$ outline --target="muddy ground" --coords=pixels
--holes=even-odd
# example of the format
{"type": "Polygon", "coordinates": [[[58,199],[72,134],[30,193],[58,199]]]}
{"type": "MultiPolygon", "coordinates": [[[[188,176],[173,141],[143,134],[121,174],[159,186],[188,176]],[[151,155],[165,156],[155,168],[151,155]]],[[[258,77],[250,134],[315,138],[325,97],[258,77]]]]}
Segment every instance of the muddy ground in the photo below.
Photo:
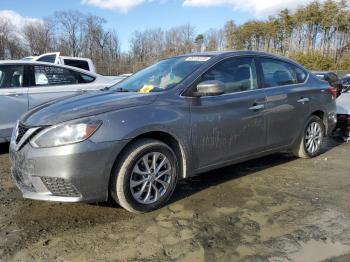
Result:
{"type": "Polygon", "coordinates": [[[162,209],[152,213],[141,215],[133,215],[110,203],[91,204],[65,204],[23,200],[20,193],[14,186],[9,177],[9,163],[6,146],[0,147],[0,261],[172,261],[324,261],[350,261],[350,145],[329,139],[321,156],[311,160],[298,159],[286,154],[278,154],[222,169],[180,182],[170,204],[162,209]]]}

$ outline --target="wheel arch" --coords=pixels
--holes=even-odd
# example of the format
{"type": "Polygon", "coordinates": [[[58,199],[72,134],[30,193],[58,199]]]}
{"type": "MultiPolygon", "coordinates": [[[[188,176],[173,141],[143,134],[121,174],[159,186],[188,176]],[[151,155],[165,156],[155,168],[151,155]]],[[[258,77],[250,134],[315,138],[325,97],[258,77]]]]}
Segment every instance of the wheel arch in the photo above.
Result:
{"type": "Polygon", "coordinates": [[[188,155],[183,144],[173,135],[171,133],[163,131],[147,131],[147,132],[140,134],[136,136],[127,143],[122,149],[116,157],[111,173],[111,175],[114,170],[116,164],[123,153],[129,145],[140,139],[145,139],[145,138],[158,140],[166,144],[173,150],[177,157],[179,162],[180,173],[179,177],[184,178],[188,177],[189,166],[188,155]]]}
{"type": "Polygon", "coordinates": [[[324,125],[325,129],[325,136],[326,134],[326,130],[328,130],[328,125],[325,112],[321,110],[315,110],[311,115],[311,116],[315,116],[319,117],[322,121],[324,125]]]}

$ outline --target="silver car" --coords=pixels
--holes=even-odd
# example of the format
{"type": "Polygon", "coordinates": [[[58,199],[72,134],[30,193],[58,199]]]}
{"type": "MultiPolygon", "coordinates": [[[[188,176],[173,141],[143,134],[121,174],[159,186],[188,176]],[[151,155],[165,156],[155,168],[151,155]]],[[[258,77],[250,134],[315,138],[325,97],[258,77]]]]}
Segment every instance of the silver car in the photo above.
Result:
{"type": "Polygon", "coordinates": [[[66,96],[80,94],[89,91],[98,90],[114,83],[118,82],[118,79],[112,79],[73,67],[56,65],[50,63],[21,61],[0,61],[0,103],[2,110],[0,117],[0,143],[5,142],[10,140],[11,134],[16,122],[22,114],[35,107],[48,101],[66,96]]]}
{"type": "Polygon", "coordinates": [[[164,205],[170,198],[179,180],[214,169],[281,151],[289,150],[299,157],[310,158],[319,155],[324,138],[336,125],[336,90],[292,61],[265,53],[242,51],[192,54],[169,58],[139,72],[108,90],[88,94],[41,106],[23,116],[13,132],[10,148],[10,155],[12,163],[12,175],[25,198],[41,200],[71,202],[90,202],[105,201],[110,196],[125,209],[138,213],[151,211],[164,205]]]}

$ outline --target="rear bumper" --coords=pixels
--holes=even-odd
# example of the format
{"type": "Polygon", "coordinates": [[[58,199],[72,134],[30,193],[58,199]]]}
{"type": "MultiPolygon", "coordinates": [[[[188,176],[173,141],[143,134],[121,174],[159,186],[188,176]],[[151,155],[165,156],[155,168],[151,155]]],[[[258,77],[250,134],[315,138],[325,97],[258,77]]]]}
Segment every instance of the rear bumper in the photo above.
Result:
{"type": "Polygon", "coordinates": [[[336,113],[332,112],[333,113],[329,113],[327,117],[327,121],[326,132],[327,135],[331,134],[333,132],[337,125],[337,117],[336,113]]]}
{"type": "Polygon", "coordinates": [[[11,142],[10,149],[10,157],[12,164],[12,177],[18,187],[21,191],[24,198],[39,200],[66,202],[93,202],[104,201],[108,199],[109,180],[115,159],[126,143],[126,141],[114,142],[94,143],[90,141],[67,146],[52,148],[34,148],[27,144],[20,151],[15,151],[15,145],[11,142]]]}

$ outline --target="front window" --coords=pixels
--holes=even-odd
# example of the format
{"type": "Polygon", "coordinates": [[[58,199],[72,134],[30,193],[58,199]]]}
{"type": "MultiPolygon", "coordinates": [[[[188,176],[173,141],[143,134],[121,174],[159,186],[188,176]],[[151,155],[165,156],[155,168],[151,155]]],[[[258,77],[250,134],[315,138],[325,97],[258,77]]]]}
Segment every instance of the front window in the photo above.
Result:
{"type": "Polygon", "coordinates": [[[0,67],[0,88],[19,88],[23,86],[23,66],[19,65],[3,65],[1,66],[0,67]]]}
{"type": "Polygon", "coordinates": [[[207,56],[187,56],[185,57],[177,57],[164,60],[141,71],[131,76],[122,82],[116,85],[111,89],[121,89],[125,91],[144,93],[156,92],[168,89],[175,86],[196,70],[211,58],[207,56]]]}
{"type": "Polygon", "coordinates": [[[219,81],[223,83],[225,87],[225,94],[234,93],[245,91],[253,90],[258,88],[257,82],[257,78],[255,66],[255,62],[253,58],[242,58],[238,59],[233,59],[227,60],[217,65],[210,70],[202,76],[201,81],[208,81],[215,80],[219,81]]]}

